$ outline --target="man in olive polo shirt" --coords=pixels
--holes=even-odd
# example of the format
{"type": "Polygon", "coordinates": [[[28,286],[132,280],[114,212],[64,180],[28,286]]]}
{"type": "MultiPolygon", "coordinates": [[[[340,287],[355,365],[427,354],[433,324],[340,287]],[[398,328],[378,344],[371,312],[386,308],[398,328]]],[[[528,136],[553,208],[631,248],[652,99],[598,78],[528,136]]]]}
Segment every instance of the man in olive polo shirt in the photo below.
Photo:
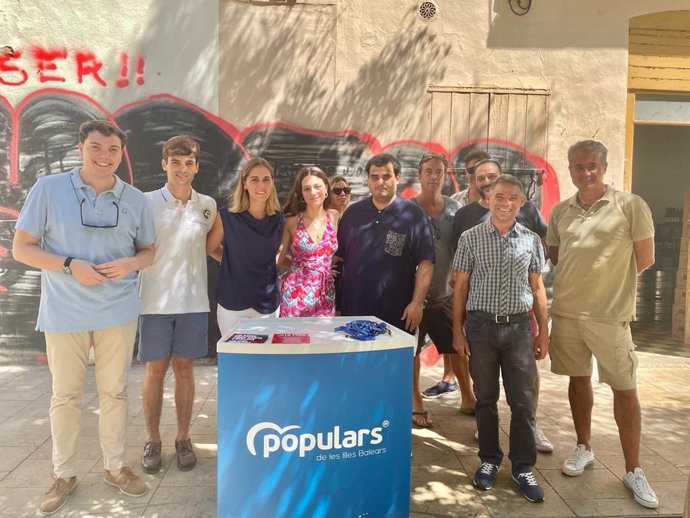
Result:
{"type": "Polygon", "coordinates": [[[570,476],[580,475],[594,460],[591,444],[591,417],[593,398],[591,379],[593,354],[597,360],[600,380],[612,387],[614,399],[614,416],[618,427],[626,468],[623,481],[640,505],[650,508],[658,508],[658,500],[640,468],[641,411],[636,389],[636,372],[637,362],[629,324],[634,317],[637,275],[654,263],[654,228],[650,210],[641,197],[616,190],[604,183],[607,149],[599,142],[588,140],[575,143],[568,151],[569,171],[577,192],[574,196],[557,204],[552,211],[546,236],[550,259],[556,267],[552,310],[553,324],[551,346],[552,372],[570,377],[569,398],[577,439],[577,446],[562,467],[563,473],[570,476]]]}

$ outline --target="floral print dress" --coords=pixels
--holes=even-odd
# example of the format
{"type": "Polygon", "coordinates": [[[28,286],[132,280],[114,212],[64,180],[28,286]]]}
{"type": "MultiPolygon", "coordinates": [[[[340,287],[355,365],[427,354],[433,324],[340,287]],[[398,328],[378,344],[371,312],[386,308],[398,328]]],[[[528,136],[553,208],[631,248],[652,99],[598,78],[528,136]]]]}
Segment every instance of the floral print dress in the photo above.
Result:
{"type": "Polygon", "coordinates": [[[334,280],[331,271],[331,265],[332,257],[337,248],[337,236],[331,220],[331,215],[327,214],[326,227],[322,238],[318,243],[314,242],[304,226],[303,217],[300,213],[291,245],[291,252],[292,264],[282,281],[281,292],[280,317],[333,316],[335,313],[335,295],[334,280]]]}

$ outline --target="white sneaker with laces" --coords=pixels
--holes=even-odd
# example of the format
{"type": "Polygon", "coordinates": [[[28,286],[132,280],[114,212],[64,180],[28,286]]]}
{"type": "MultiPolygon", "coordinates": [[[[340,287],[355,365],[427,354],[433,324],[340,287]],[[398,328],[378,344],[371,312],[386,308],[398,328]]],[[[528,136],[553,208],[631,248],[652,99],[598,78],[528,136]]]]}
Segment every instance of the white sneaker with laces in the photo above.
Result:
{"type": "Polygon", "coordinates": [[[562,471],[565,475],[572,476],[578,476],[582,474],[585,468],[594,463],[594,456],[592,451],[586,449],[585,445],[581,444],[578,444],[569,457],[564,463],[562,467],[562,471]]]}
{"type": "Polygon", "coordinates": [[[628,472],[624,475],[623,480],[624,485],[633,493],[634,498],[637,503],[647,508],[654,509],[658,508],[659,503],[656,494],[650,486],[641,468],[637,467],[632,472],[628,472]]]}
{"type": "Polygon", "coordinates": [[[554,451],[554,447],[543,431],[537,423],[535,423],[535,438],[536,448],[539,452],[546,453],[550,453],[554,451]]]}

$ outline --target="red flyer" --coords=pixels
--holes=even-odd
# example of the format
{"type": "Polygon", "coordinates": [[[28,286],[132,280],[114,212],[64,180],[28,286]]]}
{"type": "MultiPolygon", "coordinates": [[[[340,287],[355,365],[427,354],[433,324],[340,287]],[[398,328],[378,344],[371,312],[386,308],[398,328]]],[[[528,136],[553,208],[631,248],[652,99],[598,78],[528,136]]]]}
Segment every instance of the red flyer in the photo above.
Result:
{"type": "Polygon", "coordinates": [[[308,334],[300,333],[275,333],[272,339],[272,343],[297,344],[306,344],[310,343],[310,337],[308,334]]]}

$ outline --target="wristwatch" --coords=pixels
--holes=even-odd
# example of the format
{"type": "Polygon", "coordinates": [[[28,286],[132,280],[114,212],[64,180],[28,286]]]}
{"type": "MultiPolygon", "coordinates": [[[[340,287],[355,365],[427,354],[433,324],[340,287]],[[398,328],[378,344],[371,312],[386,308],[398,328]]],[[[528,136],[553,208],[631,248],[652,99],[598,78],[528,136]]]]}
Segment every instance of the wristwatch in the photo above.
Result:
{"type": "Polygon", "coordinates": [[[70,267],[71,262],[75,258],[71,257],[67,257],[64,262],[63,265],[62,272],[67,275],[72,275],[72,271],[70,267]]]}

